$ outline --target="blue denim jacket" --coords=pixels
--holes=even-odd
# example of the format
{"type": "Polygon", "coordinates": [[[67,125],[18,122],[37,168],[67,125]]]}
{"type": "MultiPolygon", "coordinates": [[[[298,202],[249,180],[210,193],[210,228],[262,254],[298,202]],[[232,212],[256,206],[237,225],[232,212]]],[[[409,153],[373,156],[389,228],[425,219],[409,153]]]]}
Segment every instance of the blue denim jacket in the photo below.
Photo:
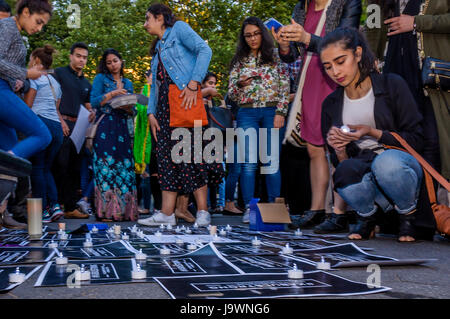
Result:
{"type": "MultiPolygon", "coordinates": [[[[170,77],[180,90],[183,90],[191,80],[201,83],[206,75],[212,55],[212,51],[205,41],[186,23],[182,21],[177,21],[173,27],[166,29],[162,39],[158,43],[156,47],[156,51],[161,53],[161,59],[170,77]]],[[[156,77],[159,60],[156,54],[152,59],[151,67],[153,83],[148,106],[148,114],[155,114],[158,98],[158,94],[160,83],[157,82],[156,77]]]]}
{"type": "MultiPolygon", "coordinates": [[[[106,94],[117,89],[117,86],[111,74],[101,74],[103,73],[97,75],[94,79],[91,92],[90,101],[92,107],[100,110],[104,111],[105,108],[100,106],[100,104],[104,99],[106,94]]],[[[133,93],[133,85],[131,81],[122,77],[123,87],[129,93],[133,93]]],[[[106,103],[104,106],[109,107],[106,103]]]]}

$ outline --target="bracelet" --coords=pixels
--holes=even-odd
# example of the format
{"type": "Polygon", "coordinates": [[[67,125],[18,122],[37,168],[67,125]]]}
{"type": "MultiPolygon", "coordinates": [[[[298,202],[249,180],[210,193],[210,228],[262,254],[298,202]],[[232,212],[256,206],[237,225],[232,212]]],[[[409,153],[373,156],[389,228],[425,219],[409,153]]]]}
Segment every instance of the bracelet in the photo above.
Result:
{"type": "Polygon", "coordinates": [[[186,86],[190,91],[197,92],[198,91],[198,87],[194,90],[195,89],[191,89],[188,85],[186,86]]]}

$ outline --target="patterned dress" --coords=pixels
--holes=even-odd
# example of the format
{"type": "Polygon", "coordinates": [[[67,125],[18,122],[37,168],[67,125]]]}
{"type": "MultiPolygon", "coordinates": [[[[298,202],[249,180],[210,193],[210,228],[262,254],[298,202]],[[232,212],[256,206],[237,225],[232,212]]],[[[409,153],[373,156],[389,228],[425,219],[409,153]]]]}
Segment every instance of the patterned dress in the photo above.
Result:
{"type": "MultiPolygon", "coordinates": [[[[102,114],[106,114],[100,123],[98,127],[94,142],[93,166],[94,172],[96,210],[97,218],[102,219],[110,219],[116,221],[135,221],[138,219],[137,204],[137,194],[135,174],[135,168],[132,147],[132,140],[130,123],[133,119],[123,110],[112,109],[108,104],[99,107],[97,113],[97,120],[102,114]]],[[[109,85],[104,92],[113,90],[117,87],[109,85]]]]}
{"type": "MultiPolygon", "coordinates": [[[[194,158],[200,158],[201,154],[195,153],[194,142],[194,129],[189,128],[191,135],[191,163],[176,163],[172,161],[172,149],[180,142],[181,138],[178,140],[171,140],[172,132],[174,128],[170,128],[170,112],[168,100],[168,89],[169,85],[174,84],[160,62],[158,65],[157,79],[162,82],[159,89],[158,104],[156,118],[161,130],[157,132],[156,153],[157,160],[159,181],[162,191],[177,192],[181,194],[189,194],[206,185],[216,185],[220,184],[225,174],[222,166],[222,162],[209,164],[202,161],[202,163],[194,163],[194,158]]],[[[202,133],[208,128],[203,126],[202,133]]],[[[203,141],[203,146],[210,142],[203,141]]]]}

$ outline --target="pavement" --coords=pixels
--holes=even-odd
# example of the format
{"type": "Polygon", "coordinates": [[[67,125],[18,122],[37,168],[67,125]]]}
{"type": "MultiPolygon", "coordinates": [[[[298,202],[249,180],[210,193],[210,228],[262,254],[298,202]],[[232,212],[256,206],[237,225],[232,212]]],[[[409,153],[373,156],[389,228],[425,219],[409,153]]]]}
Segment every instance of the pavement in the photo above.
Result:
{"type": "MultiPolygon", "coordinates": [[[[376,239],[355,242],[359,247],[372,248],[368,253],[402,259],[435,259],[437,260],[420,266],[381,266],[381,285],[392,288],[392,290],[384,293],[347,297],[329,297],[320,299],[432,299],[440,298],[450,299],[450,241],[437,238],[433,242],[421,241],[414,243],[398,243],[395,238],[377,235],[376,239]]],[[[56,287],[45,287],[35,288],[34,285],[41,271],[39,271],[28,280],[8,293],[0,295],[0,299],[118,299],[170,299],[168,294],[156,283],[142,283],[122,284],[114,286],[110,285],[91,285],[78,288],[56,287]]],[[[350,280],[365,283],[371,274],[366,268],[350,268],[333,271],[333,273],[350,280]]],[[[242,225],[240,216],[224,216],[216,213],[212,218],[212,225],[242,225]]],[[[96,222],[93,216],[88,220],[65,220],[67,230],[75,230],[83,223],[96,222]]],[[[125,222],[120,225],[124,227],[131,226],[135,223],[125,222]]],[[[50,223],[50,227],[57,229],[57,225],[50,223]]],[[[338,240],[339,243],[350,242],[347,240],[338,240]]],[[[312,232],[309,230],[301,230],[307,234],[312,232]]]]}

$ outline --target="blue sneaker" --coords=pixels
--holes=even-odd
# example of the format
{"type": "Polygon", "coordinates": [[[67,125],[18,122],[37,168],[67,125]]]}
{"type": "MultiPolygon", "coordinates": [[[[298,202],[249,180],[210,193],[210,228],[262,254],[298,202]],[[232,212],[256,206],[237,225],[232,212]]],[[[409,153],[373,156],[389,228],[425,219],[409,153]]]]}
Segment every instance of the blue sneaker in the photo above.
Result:
{"type": "Polygon", "coordinates": [[[48,223],[52,222],[52,218],[53,212],[52,208],[48,207],[43,211],[42,222],[44,223],[48,223]]]}
{"type": "Polygon", "coordinates": [[[64,214],[64,213],[61,209],[59,204],[55,204],[52,209],[52,213],[51,220],[53,222],[55,222],[61,218],[64,214]]]}

